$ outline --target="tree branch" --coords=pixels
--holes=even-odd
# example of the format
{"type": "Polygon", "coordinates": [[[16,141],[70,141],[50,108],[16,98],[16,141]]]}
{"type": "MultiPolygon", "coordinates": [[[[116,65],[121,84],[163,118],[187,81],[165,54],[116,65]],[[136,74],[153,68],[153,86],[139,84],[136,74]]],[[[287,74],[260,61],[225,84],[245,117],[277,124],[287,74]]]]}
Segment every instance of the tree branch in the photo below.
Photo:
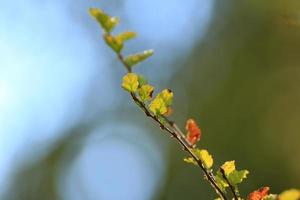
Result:
{"type": "MultiPolygon", "coordinates": [[[[162,116],[165,120],[167,122],[168,126],[167,126],[163,123],[161,121],[157,116],[151,113],[143,102],[139,100],[139,99],[134,93],[130,93],[131,96],[134,102],[141,108],[144,113],[158,124],[162,130],[167,131],[183,148],[197,163],[199,167],[200,167],[208,181],[216,191],[220,197],[224,200],[227,200],[227,198],[217,184],[213,174],[212,172],[207,170],[204,166],[201,160],[193,153],[191,144],[185,139],[185,135],[183,133],[176,124],[176,123],[170,120],[166,117],[162,116]]],[[[126,63],[122,54],[117,52],[117,56],[120,61],[124,66],[129,74],[132,70],[130,66],[126,63]]]]}

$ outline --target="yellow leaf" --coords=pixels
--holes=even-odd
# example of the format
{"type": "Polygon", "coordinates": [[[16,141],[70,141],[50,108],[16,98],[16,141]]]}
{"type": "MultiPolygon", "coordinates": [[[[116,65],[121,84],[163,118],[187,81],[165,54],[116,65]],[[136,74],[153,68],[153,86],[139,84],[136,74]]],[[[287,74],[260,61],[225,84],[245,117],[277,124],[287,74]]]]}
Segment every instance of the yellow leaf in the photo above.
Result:
{"type": "Polygon", "coordinates": [[[236,170],[235,162],[234,160],[232,161],[228,161],[226,162],[221,166],[220,173],[221,176],[219,177],[223,179],[223,176],[221,175],[221,171],[223,171],[226,177],[230,183],[231,185],[235,186],[240,183],[246,178],[249,173],[249,171],[247,170],[236,170]]]}
{"type": "Polygon", "coordinates": [[[289,189],[291,190],[287,190],[283,192],[279,195],[279,200],[299,200],[300,198],[300,190],[296,189],[289,189]]]}
{"type": "Polygon", "coordinates": [[[226,175],[229,181],[232,185],[235,185],[240,183],[244,180],[243,179],[247,178],[247,176],[249,173],[249,171],[248,170],[236,170],[232,171],[229,175],[226,175]]]}
{"type": "Polygon", "coordinates": [[[228,161],[224,163],[221,167],[224,171],[226,176],[227,176],[231,173],[236,169],[235,166],[235,162],[234,160],[232,161],[228,161]]]}
{"type": "Polygon", "coordinates": [[[139,84],[138,80],[138,76],[136,74],[132,73],[130,73],[126,74],[123,78],[123,80],[122,87],[129,92],[135,92],[137,89],[139,84]]]}
{"type": "Polygon", "coordinates": [[[212,157],[207,150],[203,149],[199,150],[201,149],[193,149],[193,151],[196,155],[202,162],[205,168],[208,169],[212,167],[213,163],[213,159],[212,157]]]}
{"type": "Polygon", "coordinates": [[[159,95],[163,100],[165,102],[166,106],[170,106],[172,104],[173,98],[173,92],[169,89],[164,89],[159,95]]]}
{"type": "Polygon", "coordinates": [[[116,17],[112,17],[107,14],[100,9],[94,8],[90,8],[89,11],[90,15],[94,17],[105,31],[106,32],[111,32],[115,26],[119,23],[119,19],[116,17]]]}
{"type": "Polygon", "coordinates": [[[148,84],[144,85],[142,85],[139,89],[138,91],[140,99],[144,102],[152,98],[152,94],[154,89],[154,87],[148,84]]]}
{"type": "Polygon", "coordinates": [[[104,34],[103,36],[105,41],[115,52],[120,53],[123,47],[123,43],[122,40],[121,40],[118,38],[108,34],[104,34]]]}
{"type": "Polygon", "coordinates": [[[166,105],[162,98],[161,99],[159,95],[157,96],[156,96],[154,100],[150,103],[149,107],[150,111],[154,113],[156,115],[162,115],[166,113],[167,113],[168,110],[166,105]]]}
{"type": "Polygon", "coordinates": [[[208,169],[212,167],[213,163],[213,159],[211,155],[209,154],[207,150],[201,150],[199,156],[200,154],[200,158],[204,165],[204,167],[208,169]]]}
{"type": "Polygon", "coordinates": [[[117,35],[116,37],[122,41],[122,42],[135,38],[137,34],[135,32],[129,31],[125,31],[127,32],[123,32],[117,35]]]}

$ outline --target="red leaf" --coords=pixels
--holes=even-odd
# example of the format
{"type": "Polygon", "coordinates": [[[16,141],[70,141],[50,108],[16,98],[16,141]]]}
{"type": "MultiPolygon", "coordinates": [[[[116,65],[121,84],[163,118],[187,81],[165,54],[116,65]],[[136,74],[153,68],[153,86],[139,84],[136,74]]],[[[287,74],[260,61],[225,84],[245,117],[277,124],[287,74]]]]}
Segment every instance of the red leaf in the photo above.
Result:
{"type": "Polygon", "coordinates": [[[201,131],[199,127],[198,127],[196,123],[193,119],[188,119],[186,125],[186,129],[188,132],[186,136],[187,141],[192,145],[192,146],[196,144],[196,142],[200,140],[201,136],[201,131]]]}
{"type": "Polygon", "coordinates": [[[268,187],[263,187],[253,192],[248,195],[247,200],[261,200],[266,196],[268,195],[270,188],[268,187]]]}

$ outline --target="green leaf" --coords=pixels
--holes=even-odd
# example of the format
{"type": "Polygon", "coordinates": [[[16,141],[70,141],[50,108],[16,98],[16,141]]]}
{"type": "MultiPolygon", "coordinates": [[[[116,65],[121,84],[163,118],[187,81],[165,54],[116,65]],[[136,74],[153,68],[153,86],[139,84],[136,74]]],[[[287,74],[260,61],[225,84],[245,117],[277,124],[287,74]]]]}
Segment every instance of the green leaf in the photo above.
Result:
{"type": "Polygon", "coordinates": [[[234,159],[233,161],[228,161],[224,163],[221,167],[221,168],[224,172],[230,184],[234,186],[238,186],[236,185],[240,183],[248,176],[246,175],[250,173],[249,172],[248,170],[236,170],[235,163],[234,159]]]}
{"type": "Polygon", "coordinates": [[[150,111],[156,115],[162,115],[166,113],[167,113],[168,109],[163,99],[158,95],[158,97],[157,95],[151,103],[150,103],[149,107],[150,111]]]}
{"type": "Polygon", "coordinates": [[[163,115],[168,113],[169,107],[171,104],[173,99],[173,95],[172,91],[168,89],[164,89],[164,90],[160,92],[150,104],[149,107],[150,111],[154,113],[156,115],[163,115]]]}
{"type": "MultiPolygon", "coordinates": [[[[191,149],[191,150],[200,161],[201,159],[201,161],[206,169],[210,169],[212,167],[213,163],[213,159],[211,155],[209,154],[207,150],[203,149],[191,149]]],[[[191,163],[197,165],[197,164],[196,160],[192,157],[187,157],[189,158],[184,158],[184,161],[188,163],[191,163]]]]}
{"type": "Polygon", "coordinates": [[[127,56],[124,60],[127,65],[131,67],[143,61],[152,55],[153,55],[154,51],[152,50],[146,50],[146,51],[139,53],[127,56]]]}
{"type": "Polygon", "coordinates": [[[143,102],[147,101],[152,98],[152,94],[154,89],[154,87],[148,84],[144,85],[143,85],[138,89],[138,93],[140,98],[143,102]]]}
{"type": "Polygon", "coordinates": [[[229,186],[227,182],[224,179],[221,172],[219,171],[221,170],[218,170],[215,176],[215,178],[216,182],[220,189],[224,192],[226,191],[226,187],[227,187],[229,186]]]}
{"type": "Polygon", "coordinates": [[[172,104],[173,100],[173,92],[169,89],[165,89],[159,94],[160,98],[162,98],[166,105],[166,106],[170,106],[172,104]]]}
{"type": "Polygon", "coordinates": [[[231,184],[234,186],[235,186],[243,181],[243,179],[247,178],[247,176],[249,173],[249,171],[247,170],[234,170],[233,172],[229,174],[227,178],[228,178],[228,180],[230,183],[231,184]]]}
{"type": "Polygon", "coordinates": [[[184,157],[184,161],[190,164],[198,165],[196,161],[193,159],[195,158],[189,157],[185,158],[184,157]]]}
{"type": "MultiPolygon", "coordinates": [[[[226,177],[229,183],[235,188],[236,192],[238,192],[238,187],[236,186],[244,180],[242,179],[245,179],[249,173],[249,171],[247,170],[236,170],[235,163],[235,161],[227,161],[221,166],[221,170],[223,170],[226,177]]],[[[215,176],[216,181],[218,186],[222,189],[221,190],[225,192],[226,188],[230,186],[228,185],[227,181],[224,178],[222,172],[219,170],[218,170],[215,176]]]]}
{"type": "Polygon", "coordinates": [[[129,92],[135,92],[137,89],[139,84],[138,81],[138,75],[137,75],[133,73],[130,73],[126,74],[123,78],[123,80],[122,87],[129,92]]]}
{"type": "Polygon", "coordinates": [[[138,75],[139,88],[140,87],[143,85],[147,84],[148,82],[145,78],[144,76],[140,75],[138,75]]]}
{"type": "Polygon", "coordinates": [[[116,53],[120,53],[123,47],[123,42],[119,39],[113,36],[108,34],[104,34],[103,36],[105,41],[116,53]]]}
{"type": "MultiPolygon", "coordinates": [[[[203,149],[191,149],[192,151],[196,156],[200,161],[201,159],[201,161],[206,169],[210,169],[212,167],[213,163],[213,159],[212,157],[207,150],[203,149]]],[[[193,159],[195,158],[190,157],[186,158],[183,160],[189,163],[192,163],[196,165],[197,165],[197,162],[193,159]]]]}
{"type": "Polygon", "coordinates": [[[107,14],[100,9],[94,8],[90,8],[89,11],[90,15],[94,17],[105,31],[105,32],[110,33],[119,22],[119,19],[116,17],[112,17],[107,14]]]}
{"type": "Polygon", "coordinates": [[[135,32],[129,31],[125,31],[127,32],[123,32],[116,36],[116,37],[122,41],[123,42],[124,42],[131,39],[135,38],[137,35],[135,32]]]}

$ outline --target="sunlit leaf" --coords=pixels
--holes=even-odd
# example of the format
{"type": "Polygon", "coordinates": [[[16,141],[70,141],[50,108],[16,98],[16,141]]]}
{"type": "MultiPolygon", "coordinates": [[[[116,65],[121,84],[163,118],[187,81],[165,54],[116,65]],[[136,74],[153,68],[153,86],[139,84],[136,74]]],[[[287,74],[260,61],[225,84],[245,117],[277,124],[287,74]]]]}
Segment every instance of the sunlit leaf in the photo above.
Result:
{"type": "Polygon", "coordinates": [[[245,170],[236,170],[235,165],[235,161],[228,161],[224,163],[217,172],[215,176],[216,181],[219,187],[224,191],[229,185],[228,182],[232,185],[236,191],[237,193],[238,191],[238,187],[237,185],[243,181],[246,178],[249,171],[245,170]],[[224,172],[225,177],[223,175],[224,172]]]}
{"type": "Polygon", "coordinates": [[[99,23],[104,30],[109,33],[110,32],[112,31],[115,26],[119,23],[119,19],[116,17],[112,17],[107,14],[100,9],[96,8],[90,8],[89,11],[90,15],[94,17],[99,23]]]}
{"type": "Polygon", "coordinates": [[[249,173],[249,171],[247,170],[236,170],[235,163],[235,161],[226,161],[221,167],[221,171],[222,169],[224,173],[228,180],[231,185],[236,186],[244,180],[242,179],[245,179],[249,173]]]}
{"type": "Polygon", "coordinates": [[[203,149],[192,149],[193,152],[197,157],[198,158],[200,159],[206,169],[208,169],[212,167],[213,163],[213,159],[212,157],[207,150],[203,149]]]}
{"type": "Polygon", "coordinates": [[[163,115],[168,114],[170,110],[169,107],[171,104],[173,99],[173,95],[172,91],[168,89],[165,89],[157,95],[154,100],[150,103],[149,108],[154,114],[163,115]]]}
{"type": "Polygon", "coordinates": [[[287,190],[283,192],[280,194],[279,195],[279,200],[299,200],[300,198],[300,190],[296,189],[291,189],[287,190]]]}
{"type": "Polygon", "coordinates": [[[135,32],[129,31],[125,31],[127,32],[123,32],[117,35],[116,38],[117,38],[123,42],[124,42],[131,39],[135,38],[137,34],[135,32]]]}
{"type": "Polygon", "coordinates": [[[138,81],[138,76],[136,74],[132,73],[130,73],[126,74],[123,78],[123,80],[122,87],[129,92],[135,92],[137,89],[139,84],[138,81]]]}
{"type": "Polygon", "coordinates": [[[200,150],[199,155],[200,160],[203,162],[204,166],[204,167],[208,169],[212,167],[213,163],[213,159],[211,155],[209,154],[207,150],[200,150]]]}
{"type": "Polygon", "coordinates": [[[196,123],[193,119],[189,119],[188,121],[187,119],[186,126],[187,133],[186,138],[187,140],[192,146],[196,144],[196,142],[200,140],[201,135],[201,131],[197,124],[196,123]]]}
{"type": "Polygon", "coordinates": [[[240,183],[246,178],[248,177],[246,176],[250,173],[249,172],[248,170],[235,170],[229,174],[228,177],[227,177],[230,183],[235,186],[240,183]]]}
{"type": "Polygon", "coordinates": [[[222,173],[218,170],[215,176],[215,179],[217,184],[220,189],[224,192],[226,191],[226,187],[227,187],[229,186],[227,182],[225,181],[227,180],[224,180],[222,173]]]}
{"type": "Polygon", "coordinates": [[[143,102],[147,101],[152,98],[152,94],[154,90],[154,87],[148,84],[144,85],[143,85],[138,89],[138,93],[140,98],[143,102]]]}
{"type": "Polygon", "coordinates": [[[168,110],[166,105],[163,99],[158,95],[158,97],[157,95],[151,103],[150,103],[149,107],[150,111],[156,115],[161,115],[165,114],[168,110]]]}
{"type": "Polygon", "coordinates": [[[119,39],[113,36],[108,34],[104,34],[103,36],[105,41],[116,53],[120,53],[123,47],[123,42],[119,39]]]}
{"type": "Polygon", "coordinates": [[[184,161],[191,164],[197,165],[197,163],[194,158],[190,157],[186,158],[184,158],[184,161]]]}
{"type": "Polygon", "coordinates": [[[270,189],[269,187],[263,187],[261,188],[257,190],[256,190],[248,195],[247,200],[261,200],[265,198],[263,197],[267,197],[268,194],[270,189]]]}
{"type": "Polygon", "coordinates": [[[160,99],[161,97],[165,103],[166,106],[170,106],[172,104],[173,100],[173,92],[169,89],[164,89],[161,93],[160,91],[159,97],[160,95],[160,99]]]}
{"type": "Polygon", "coordinates": [[[129,66],[131,67],[143,61],[152,55],[153,55],[154,51],[152,50],[146,50],[143,52],[127,56],[125,59],[125,63],[129,66]]]}
{"type": "Polygon", "coordinates": [[[228,161],[224,163],[221,167],[224,171],[226,176],[227,176],[235,170],[235,162],[234,160],[232,161],[228,161]]]}

